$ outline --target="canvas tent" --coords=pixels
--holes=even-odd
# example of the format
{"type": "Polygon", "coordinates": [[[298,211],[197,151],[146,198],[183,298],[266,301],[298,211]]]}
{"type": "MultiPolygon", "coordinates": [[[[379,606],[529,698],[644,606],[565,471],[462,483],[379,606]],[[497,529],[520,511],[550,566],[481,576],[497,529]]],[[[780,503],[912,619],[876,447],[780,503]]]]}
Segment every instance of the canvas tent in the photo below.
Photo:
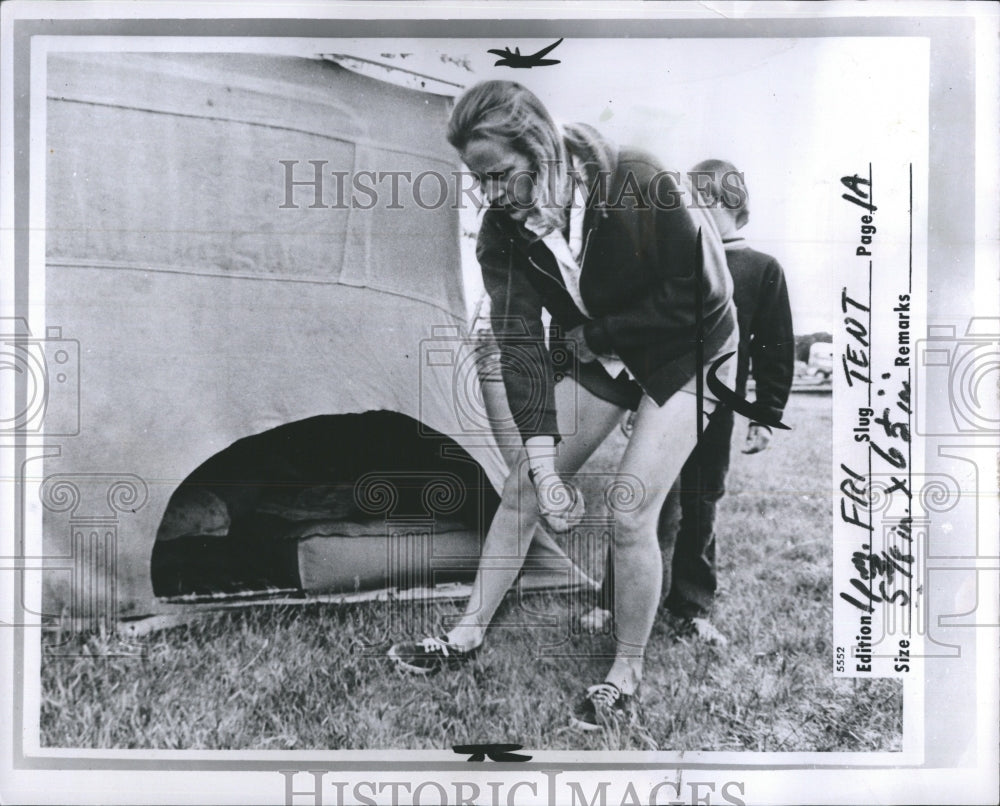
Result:
{"type": "MultiPolygon", "coordinates": [[[[460,277],[457,212],[448,203],[425,210],[401,193],[400,205],[340,206],[331,179],[335,171],[451,172],[459,167],[442,134],[451,99],[367,78],[320,59],[240,54],[60,53],[47,60],[45,275],[43,317],[27,323],[47,358],[46,448],[27,472],[39,482],[26,492],[26,513],[40,512],[45,556],[43,611],[87,619],[162,612],[165,598],[186,602],[280,591],[308,595],[469,579],[506,470],[485,416],[472,353],[463,339],[465,310],[460,277]],[[320,206],[315,185],[287,185],[290,161],[294,182],[315,179],[312,160],[326,173],[320,206]]],[[[542,584],[567,584],[577,577],[571,564],[548,542],[537,553],[542,584]]]]}

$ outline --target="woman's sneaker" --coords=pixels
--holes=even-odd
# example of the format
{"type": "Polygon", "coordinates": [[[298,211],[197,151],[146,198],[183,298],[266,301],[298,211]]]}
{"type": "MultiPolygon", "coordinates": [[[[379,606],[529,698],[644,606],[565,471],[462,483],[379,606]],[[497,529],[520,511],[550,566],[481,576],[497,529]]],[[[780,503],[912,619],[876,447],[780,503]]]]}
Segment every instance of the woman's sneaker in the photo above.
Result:
{"type": "Polygon", "coordinates": [[[463,650],[451,644],[446,636],[439,637],[428,637],[416,642],[404,642],[393,645],[388,652],[388,656],[400,670],[413,674],[428,675],[447,669],[454,669],[471,659],[478,652],[478,647],[470,650],[463,650]]]}
{"type": "Polygon", "coordinates": [[[593,731],[616,724],[619,725],[631,723],[635,717],[634,697],[623,693],[615,684],[605,682],[588,688],[584,696],[575,706],[571,718],[571,724],[580,730],[593,731]]]}

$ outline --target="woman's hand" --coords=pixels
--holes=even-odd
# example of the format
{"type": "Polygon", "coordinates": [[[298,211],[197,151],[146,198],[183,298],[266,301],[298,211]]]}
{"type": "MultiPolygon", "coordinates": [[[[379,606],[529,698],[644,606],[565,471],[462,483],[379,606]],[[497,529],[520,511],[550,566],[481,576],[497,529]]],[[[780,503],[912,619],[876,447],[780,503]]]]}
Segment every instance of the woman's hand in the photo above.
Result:
{"type": "Polygon", "coordinates": [[[547,524],[556,532],[564,532],[581,522],[585,512],[584,496],[574,484],[563,480],[554,470],[548,472],[530,473],[535,488],[540,512],[547,524]]]}
{"type": "Polygon", "coordinates": [[[589,347],[585,339],[583,325],[580,325],[567,332],[566,337],[569,342],[575,346],[577,358],[580,363],[589,363],[597,360],[597,356],[589,347]]]}

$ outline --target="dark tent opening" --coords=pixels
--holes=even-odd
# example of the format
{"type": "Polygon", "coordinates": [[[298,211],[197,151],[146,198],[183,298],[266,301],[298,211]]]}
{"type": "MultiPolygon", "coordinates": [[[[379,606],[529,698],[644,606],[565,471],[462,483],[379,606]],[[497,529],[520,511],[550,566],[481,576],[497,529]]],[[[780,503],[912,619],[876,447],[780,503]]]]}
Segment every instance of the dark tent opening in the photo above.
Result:
{"type": "Polygon", "coordinates": [[[481,466],[456,442],[405,415],[389,411],[372,411],[361,414],[323,415],[287,424],[237,441],[204,462],[181,483],[171,497],[158,530],[151,561],[152,584],[156,597],[189,599],[267,593],[339,593],[470,580],[474,575],[482,537],[500,501],[481,466]]]}

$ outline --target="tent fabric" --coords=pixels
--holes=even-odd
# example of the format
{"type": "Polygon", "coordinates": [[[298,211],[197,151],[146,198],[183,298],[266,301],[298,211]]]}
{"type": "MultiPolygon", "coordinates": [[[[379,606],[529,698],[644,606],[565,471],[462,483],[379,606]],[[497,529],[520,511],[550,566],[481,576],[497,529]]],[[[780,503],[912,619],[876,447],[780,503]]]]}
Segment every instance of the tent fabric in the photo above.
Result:
{"type": "Polygon", "coordinates": [[[457,215],[454,209],[311,209],[312,188],[295,188],[298,209],[282,209],[286,184],[280,159],[300,161],[295,170],[309,169],[308,160],[327,160],[326,171],[455,169],[454,155],[443,139],[447,100],[368,79],[321,60],[239,54],[64,53],[48,57],[45,305],[33,285],[32,310],[45,312],[30,328],[72,344],[79,391],[52,397],[49,422],[79,422],[48,443],[58,445],[29,469],[42,479],[35,495],[43,506],[44,553],[68,560],[45,574],[44,612],[57,616],[78,593],[81,574],[95,590],[110,588],[118,616],[156,610],[148,573],[153,541],[171,494],[196,467],[242,438],[315,416],[387,410],[403,414],[452,439],[479,463],[492,485],[499,486],[506,472],[481,405],[461,374],[475,371],[474,357],[462,338],[465,311],[460,277],[457,215]]]}
{"type": "MultiPolygon", "coordinates": [[[[466,316],[459,274],[435,267],[458,265],[457,217],[447,204],[425,210],[401,190],[398,210],[385,198],[370,208],[369,194],[345,191],[341,210],[334,173],[408,171],[414,176],[431,169],[447,176],[459,166],[444,138],[447,100],[359,76],[327,61],[237,54],[52,54],[48,67],[50,138],[60,138],[49,154],[48,261],[133,266],[165,271],[339,283],[386,291],[439,306],[458,317],[466,316]],[[323,161],[322,208],[312,208],[317,196],[312,186],[293,187],[291,201],[298,209],[281,207],[287,201],[286,171],[300,183],[316,178],[311,161],[323,161]]],[[[428,204],[437,200],[430,181],[425,192],[428,204]]],[[[389,197],[389,180],[377,185],[389,197]]]]}

